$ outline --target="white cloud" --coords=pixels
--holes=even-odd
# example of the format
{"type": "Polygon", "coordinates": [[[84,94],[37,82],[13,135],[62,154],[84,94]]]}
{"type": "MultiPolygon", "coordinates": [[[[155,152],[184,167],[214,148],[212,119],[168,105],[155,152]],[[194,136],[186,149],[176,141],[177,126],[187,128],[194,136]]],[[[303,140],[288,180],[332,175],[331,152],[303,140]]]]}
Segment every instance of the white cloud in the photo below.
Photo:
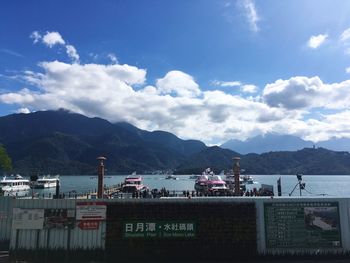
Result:
{"type": "Polygon", "coordinates": [[[32,38],[34,43],[37,43],[41,40],[42,43],[47,46],[51,48],[56,45],[60,45],[65,47],[67,55],[73,62],[78,63],[80,58],[78,53],[76,49],[73,45],[68,44],[67,45],[65,40],[64,40],[59,32],[46,32],[46,34],[42,36],[38,31],[34,31],[30,36],[30,38],[32,38]]]}
{"type": "Polygon", "coordinates": [[[298,125],[296,132],[306,140],[311,140],[315,142],[327,140],[331,138],[350,138],[350,113],[349,109],[344,111],[332,114],[324,115],[318,120],[316,119],[309,119],[302,123],[302,125],[298,125]]]}
{"type": "Polygon", "coordinates": [[[259,31],[258,22],[260,19],[256,10],[256,8],[253,0],[243,0],[242,5],[243,3],[243,8],[244,8],[247,19],[250,26],[250,29],[255,32],[259,31]]]}
{"type": "Polygon", "coordinates": [[[113,64],[118,64],[118,59],[114,53],[109,53],[107,56],[111,61],[113,64]]]}
{"type": "Polygon", "coordinates": [[[160,129],[172,132],[183,138],[191,138],[200,139],[208,143],[221,142],[234,136],[241,138],[262,129],[271,122],[276,122],[286,116],[283,109],[274,109],[260,102],[248,100],[219,91],[209,91],[201,92],[193,77],[181,71],[170,71],[164,77],[157,80],[155,86],[150,85],[137,90],[132,86],[145,84],[146,76],[146,70],[128,65],[72,64],[57,61],[40,63],[44,73],[26,71],[22,77],[28,84],[36,86],[36,90],[24,89],[17,92],[11,92],[0,94],[0,102],[17,105],[21,108],[35,110],[64,108],[90,116],[98,116],[114,122],[119,121],[126,121],[145,129],[150,130],[160,129]]]}
{"type": "Polygon", "coordinates": [[[20,113],[22,113],[27,114],[31,112],[28,108],[20,108],[15,112],[20,113]]]}
{"type": "Polygon", "coordinates": [[[322,82],[322,81],[318,76],[310,78],[306,77],[293,77],[287,80],[277,80],[276,82],[266,85],[263,94],[263,98],[266,103],[272,107],[278,107],[293,110],[302,110],[320,107],[331,109],[347,109],[350,105],[350,80],[348,80],[338,83],[327,84],[322,82]]]}
{"type": "Polygon", "coordinates": [[[40,33],[37,31],[33,31],[31,35],[30,34],[30,38],[34,39],[33,40],[34,45],[35,44],[39,42],[40,41],[42,37],[40,33]]]}
{"type": "Polygon", "coordinates": [[[64,108],[90,116],[98,116],[113,122],[120,121],[127,121],[143,129],[152,130],[164,130],[174,133],[182,138],[200,139],[209,144],[220,143],[232,138],[243,139],[254,135],[273,131],[281,133],[298,135],[315,141],[338,134],[346,135],[350,128],[350,114],[338,115],[324,115],[320,119],[304,118],[314,108],[324,107],[345,112],[350,108],[350,101],[349,94],[350,80],[338,83],[325,84],[319,78],[295,77],[288,80],[279,80],[265,86],[262,99],[248,99],[238,95],[232,95],[218,90],[200,91],[199,87],[192,76],[180,71],[170,71],[164,77],[157,80],[155,86],[149,85],[137,90],[132,86],[145,84],[147,70],[128,65],[72,64],[57,61],[40,63],[44,73],[26,71],[22,77],[30,84],[39,88],[34,90],[24,89],[17,92],[0,93],[0,102],[18,105],[19,108],[35,110],[64,108]],[[347,123],[341,122],[348,117],[347,123]]]}
{"type": "Polygon", "coordinates": [[[66,45],[66,52],[67,54],[74,62],[79,63],[79,60],[80,58],[77,52],[77,51],[74,46],[70,45],[66,45]]]}
{"type": "Polygon", "coordinates": [[[328,37],[328,34],[320,34],[316,36],[311,36],[307,43],[308,47],[313,48],[311,49],[315,49],[319,47],[325,42],[328,37]]]}
{"type": "Polygon", "coordinates": [[[227,87],[231,87],[240,86],[243,84],[239,81],[221,81],[215,80],[211,82],[212,85],[216,86],[227,87]]]}
{"type": "Polygon", "coordinates": [[[183,72],[179,71],[171,71],[166,74],[164,78],[158,79],[156,82],[156,86],[160,94],[176,94],[177,96],[184,97],[195,97],[201,94],[198,84],[194,81],[193,77],[183,72]]]}
{"type": "Polygon", "coordinates": [[[251,84],[245,84],[247,85],[243,85],[241,88],[242,92],[249,93],[256,93],[258,89],[259,88],[255,85],[251,84]]]}
{"type": "Polygon", "coordinates": [[[348,67],[345,69],[346,73],[350,73],[350,67],[348,67]]]}
{"type": "Polygon", "coordinates": [[[346,41],[350,39],[350,28],[349,28],[345,30],[344,30],[341,35],[340,37],[340,41],[346,42],[346,41]]]}
{"type": "Polygon", "coordinates": [[[46,45],[51,48],[55,45],[65,45],[65,42],[62,37],[58,32],[47,32],[42,38],[42,42],[46,45]]]}
{"type": "Polygon", "coordinates": [[[240,87],[240,90],[245,93],[256,93],[258,89],[259,88],[255,85],[251,84],[243,84],[242,82],[238,81],[225,81],[213,80],[215,81],[211,81],[211,85],[215,86],[226,87],[240,87]]]}
{"type": "Polygon", "coordinates": [[[91,52],[91,53],[88,54],[93,60],[97,60],[99,57],[99,55],[91,52]]]}

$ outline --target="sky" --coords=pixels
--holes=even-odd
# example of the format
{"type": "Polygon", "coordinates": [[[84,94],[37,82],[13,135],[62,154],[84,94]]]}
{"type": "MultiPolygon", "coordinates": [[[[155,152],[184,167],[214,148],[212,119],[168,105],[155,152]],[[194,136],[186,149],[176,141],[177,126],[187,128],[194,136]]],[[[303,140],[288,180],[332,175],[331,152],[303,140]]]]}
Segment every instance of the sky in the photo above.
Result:
{"type": "Polygon", "coordinates": [[[244,140],[248,138],[269,133],[293,135],[316,142],[334,138],[350,138],[350,1],[330,0],[235,0],[150,0],[146,1],[48,0],[27,1],[21,0],[5,0],[0,2],[0,116],[16,113],[27,113],[43,110],[53,110],[62,108],[91,117],[101,117],[113,123],[125,121],[145,130],[162,130],[171,132],[183,139],[198,139],[209,145],[221,144],[231,139],[244,140]]]}

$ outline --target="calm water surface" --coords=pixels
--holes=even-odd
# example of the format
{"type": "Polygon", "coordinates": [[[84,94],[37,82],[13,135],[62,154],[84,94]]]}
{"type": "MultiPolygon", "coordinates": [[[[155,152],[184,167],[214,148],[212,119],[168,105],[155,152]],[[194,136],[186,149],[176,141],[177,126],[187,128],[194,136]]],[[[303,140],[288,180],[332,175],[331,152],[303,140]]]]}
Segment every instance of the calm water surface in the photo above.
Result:
{"type": "MultiPolygon", "coordinates": [[[[326,175],[303,175],[303,181],[306,185],[306,190],[302,191],[302,195],[309,196],[320,196],[324,195],[329,196],[335,196],[350,197],[350,176],[326,175]]],[[[143,184],[147,185],[150,189],[165,187],[167,190],[172,191],[194,190],[194,180],[189,179],[189,175],[179,175],[177,180],[169,180],[165,179],[165,175],[143,175],[143,184]]],[[[97,176],[61,176],[61,192],[66,193],[73,191],[78,193],[82,193],[90,191],[94,191],[97,187],[97,176]]],[[[288,196],[298,182],[295,175],[253,175],[254,180],[260,183],[273,185],[276,196],[277,194],[277,181],[279,177],[281,177],[282,187],[282,196],[288,196]]],[[[118,175],[105,177],[104,182],[105,186],[111,186],[123,182],[126,176],[118,175]]],[[[54,192],[54,189],[47,189],[43,190],[36,190],[36,192],[43,193],[54,192]]],[[[298,188],[293,195],[299,195],[298,188]]]]}

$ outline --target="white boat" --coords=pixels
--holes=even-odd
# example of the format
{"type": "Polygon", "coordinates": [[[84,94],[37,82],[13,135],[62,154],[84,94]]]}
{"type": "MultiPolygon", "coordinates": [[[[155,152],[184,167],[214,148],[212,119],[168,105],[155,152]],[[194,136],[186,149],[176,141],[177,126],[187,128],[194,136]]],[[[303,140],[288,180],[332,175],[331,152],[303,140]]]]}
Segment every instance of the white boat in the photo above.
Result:
{"type": "Polygon", "coordinates": [[[59,176],[52,177],[49,175],[45,176],[42,176],[44,177],[38,179],[33,185],[33,188],[39,189],[48,188],[52,188],[56,187],[57,183],[59,183],[59,176]]]}
{"type": "MultiPolygon", "coordinates": [[[[260,183],[256,182],[250,175],[240,175],[239,179],[240,187],[243,191],[250,190],[255,189],[253,188],[259,189],[260,187],[260,183]]],[[[235,177],[232,170],[230,170],[226,175],[224,180],[229,188],[229,189],[234,190],[235,182],[235,177]]]]}
{"type": "Polygon", "coordinates": [[[244,184],[254,184],[254,178],[253,180],[252,176],[248,175],[244,175],[240,177],[243,181],[244,184]]]}
{"type": "Polygon", "coordinates": [[[12,176],[8,176],[10,177],[5,176],[0,182],[0,189],[6,194],[4,195],[14,192],[26,191],[30,189],[30,183],[28,179],[25,179],[21,176],[17,174],[18,175],[12,176]]]}
{"type": "Polygon", "coordinates": [[[178,180],[179,178],[173,175],[169,175],[165,177],[165,179],[170,180],[178,180]]]}

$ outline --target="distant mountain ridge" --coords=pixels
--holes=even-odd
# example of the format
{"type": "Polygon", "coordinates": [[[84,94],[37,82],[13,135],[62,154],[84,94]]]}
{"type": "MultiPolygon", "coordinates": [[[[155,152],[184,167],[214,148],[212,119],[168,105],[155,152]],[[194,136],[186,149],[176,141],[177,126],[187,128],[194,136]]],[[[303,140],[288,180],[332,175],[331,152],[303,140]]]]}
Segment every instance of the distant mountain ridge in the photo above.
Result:
{"type": "MultiPolygon", "coordinates": [[[[69,175],[90,174],[96,174],[97,157],[101,155],[107,157],[106,165],[108,174],[127,174],[135,171],[142,173],[161,171],[173,171],[178,174],[200,174],[206,167],[211,167],[216,173],[232,168],[232,158],[237,156],[241,157],[241,166],[250,174],[294,174],[298,172],[306,174],[350,174],[350,154],[345,151],[336,152],[322,148],[314,148],[310,147],[295,151],[275,151],[259,154],[241,154],[238,150],[234,151],[216,146],[208,147],[202,142],[195,140],[183,140],[171,133],[162,131],[146,131],[124,122],[114,124],[100,118],[89,118],[85,116],[63,110],[57,111],[43,111],[27,114],[16,114],[0,117],[0,144],[4,145],[13,162],[14,172],[25,175],[38,174],[65,174],[69,175]]],[[[303,142],[294,138],[283,137],[277,145],[280,146],[289,140],[294,142],[294,146],[301,147],[303,142]]]]}
{"type": "Polygon", "coordinates": [[[186,158],[191,154],[206,148],[204,143],[194,140],[182,140],[170,133],[161,131],[150,132],[139,129],[127,123],[118,123],[114,124],[99,118],[89,118],[85,116],[63,110],[57,111],[42,111],[29,114],[14,114],[0,118],[0,141],[6,148],[14,163],[15,170],[24,173],[40,171],[40,173],[87,174],[96,173],[96,157],[102,155],[107,156],[110,171],[116,173],[127,173],[137,171],[174,169],[186,158]]]}
{"type": "Polygon", "coordinates": [[[178,168],[178,174],[200,172],[199,168],[206,164],[208,167],[212,167],[215,172],[218,173],[223,170],[233,169],[232,157],[237,156],[241,158],[240,165],[244,169],[246,174],[295,174],[299,173],[313,175],[350,175],[350,152],[338,152],[332,151],[322,148],[306,148],[296,151],[287,151],[271,152],[260,154],[253,153],[245,155],[241,155],[230,150],[226,149],[220,150],[220,147],[210,147],[192,156],[178,168]],[[220,156],[219,160],[214,156],[220,156]]]}
{"type": "Polygon", "coordinates": [[[316,143],[314,143],[311,141],[307,141],[295,136],[289,135],[282,135],[270,133],[265,135],[261,135],[242,141],[233,139],[228,141],[221,145],[222,148],[229,149],[238,152],[242,154],[255,153],[259,154],[274,151],[295,151],[300,150],[304,148],[308,148],[319,147],[324,148],[335,151],[350,151],[350,138],[345,138],[339,139],[333,138],[329,140],[316,143]]]}

